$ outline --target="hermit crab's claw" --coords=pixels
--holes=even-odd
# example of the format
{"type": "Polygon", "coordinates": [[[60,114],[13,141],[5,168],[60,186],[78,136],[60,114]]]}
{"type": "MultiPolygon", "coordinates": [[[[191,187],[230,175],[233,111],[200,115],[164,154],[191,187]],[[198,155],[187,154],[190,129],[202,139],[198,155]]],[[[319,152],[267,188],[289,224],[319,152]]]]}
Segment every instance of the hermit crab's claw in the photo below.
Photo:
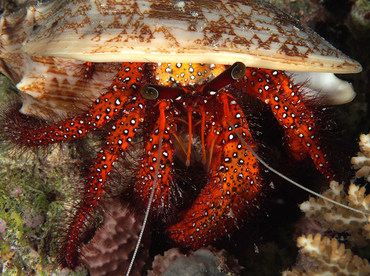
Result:
{"type": "MultiPolygon", "coordinates": [[[[238,227],[258,206],[257,202],[263,188],[257,160],[246,148],[236,136],[233,129],[228,126],[230,120],[236,127],[238,132],[242,133],[244,140],[255,149],[255,143],[251,135],[243,112],[236,102],[225,94],[220,94],[212,106],[221,108],[219,116],[220,121],[216,119],[206,118],[205,131],[207,135],[205,144],[207,153],[210,159],[208,172],[210,176],[206,186],[200,193],[191,208],[181,213],[178,222],[172,225],[168,229],[169,236],[182,246],[194,248],[205,246],[226,235],[230,230],[238,227]]],[[[213,112],[206,107],[205,114],[213,112]]]]}
{"type": "Polygon", "coordinates": [[[209,159],[205,169],[209,175],[209,179],[205,187],[189,209],[182,212],[177,222],[168,228],[168,232],[171,238],[184,247],[198,248],[212,243],[217,239],[225,235],[231,230],[240,226],[245,218],[245,210],[254,210],[262,189],[259,167],[256,157],[252,155],[236,136],[234,131],[242,132],[243,138],[251,147],[256,148],[243,112],[239,105],[228,94],[219,91],[244,76],[246,71],[245,65],[238,61],[203,87],[203,92],[209,95],[206,100],[212,104],[203,106],[200,110],[202,117],[201,135],[205,153],[203,154],[209,159]],[[228,127],[230,122],[237,128],[235,129],[228,127]]]}

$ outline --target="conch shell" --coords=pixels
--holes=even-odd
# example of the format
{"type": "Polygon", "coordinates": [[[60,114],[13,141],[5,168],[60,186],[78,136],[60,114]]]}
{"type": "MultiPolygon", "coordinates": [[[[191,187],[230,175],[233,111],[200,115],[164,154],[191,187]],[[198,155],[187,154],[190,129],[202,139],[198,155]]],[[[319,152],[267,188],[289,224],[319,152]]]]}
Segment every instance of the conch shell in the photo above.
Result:
{"type": "MultiPolygon", "coordinates": [[[[229,64],[240,61],[248,66],[292,71],[317,72],[328,72],[334,81],[334,87],[330,83],[330,89],[336,93],[321,96],[326,99],[325,104],[340,104],[352,100],[355,94],[350,84],[336,78],[332,73],[356,73],[361,71],[361,65],[343,54],[310,29],[295,19],[265,2],[253,0],[232,1],[194,0],[173,1],[169,0],[129,0],[125,1],[99,0],[55,0],[42,3],[29,1],[16,7],[5,9],[0,19],[0,58],[1,72],[10,78],[21,92],[23,99],[23,105],[21,112],[44,118],[73,114],[86,107],[92,99],[97,98],[109,85],[119,67],[119,62],[141,61],[150,62],[187,62],[229,64]],[[89,82],[83,81],[87,62],[94,62],[94,78],[89,82]]],[[[320,87],[312,90],[325,91],[328,85],[324,82],[320,87]]],[[[312,83],[316,82],[316,75],[308,75],[312,83]]]]}

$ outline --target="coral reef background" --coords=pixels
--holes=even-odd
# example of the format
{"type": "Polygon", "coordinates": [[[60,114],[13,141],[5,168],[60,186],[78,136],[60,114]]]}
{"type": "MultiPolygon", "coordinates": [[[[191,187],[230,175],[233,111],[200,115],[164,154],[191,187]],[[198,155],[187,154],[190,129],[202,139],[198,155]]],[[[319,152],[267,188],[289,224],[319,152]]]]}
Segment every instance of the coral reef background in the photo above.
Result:
{"type": "MultiPolygon", "coordinates": [[[[47,155],[40,154],[37,158],[22,157],[15,160],[9,157],[9,152],[2,150],[0,154],[0,274],[5,275],[88,275],[88,271],[82,268],[75,272],[58,269],[50,247],[57,218],[64,208],[64,203],[73,196],[72,189],[80,180],[80,160],[74,152],[77,148],[70,144],[47,155]]],[[[343,76],[344,79],[353,83],[357,96],[353,102],[335,108],[338,133],[333,143],[344,143],[348,148],[342,157],[344,174],[349,176],[343,180],[346,184],[355,173],[351,168],[350,158],[356,155],[358,148],[358,138],[360,134],[370,132],[369,108],[370,100],[370,48],[367,44],[370,34],[370,3],[366,0],[300,0],[296,1],[284,0],[269,0],[274,4],[307,24],[336,47],[362,64],[364,70],[360,74],[343,76]]],[[[298,253],[295,240],[301,233],[309,228],[320,229],[322,235],[328,235],[321,225],[313,224],[304,220],[298,204],[308,199],[307,193],[273,178],[276,190],[267,196],[261,207],[263,214],[260,214],[228,239],[217,244],[217,248],[223,248],[238,258],[239,264],[245,267],[241,275],[277,275],[295,264],[298,253]]],[[[3,109],[15,89],[4,76],[0,76],[0,97],[3,109]]],[[[328,185],[317,180],[320,176],[311,172],[301,178],[307,180],[306,184],[317,191],[329,189],[328,185]]],[[[355,253],[363,258],[370,258],[369,246],[363,248],[355,247],[355,253]]],[[[339,237],[346,240],[347,233],[339,237]]],[[[0,12],[4,2],[0,0],[0,12]]],[[[157,252],[152,247],[150,253],[157,252]]]]}

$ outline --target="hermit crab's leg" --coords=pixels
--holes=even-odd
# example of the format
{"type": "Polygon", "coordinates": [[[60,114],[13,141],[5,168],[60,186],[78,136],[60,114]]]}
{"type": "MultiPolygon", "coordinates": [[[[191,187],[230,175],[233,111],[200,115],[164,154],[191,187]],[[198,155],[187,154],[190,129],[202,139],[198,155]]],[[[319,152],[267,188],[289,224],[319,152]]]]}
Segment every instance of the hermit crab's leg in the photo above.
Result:
{"type": "Polygon", "coordinates": [[[106,147],[100,151],[95,159],[88,178],[86,181],[81,201],[77,205],[66,230],[61,242],[60,259],[61,265],[64,267],[74,268],[78,263],[79,248],[84,240],[83,234],[87,229],[89,220],[92,218],[92,214],[99,205],[101,201],[107,177],[112,169],[113,164],[120,154],[126,151],[134,136],[140,120],[143,116],[144,110],[144,104],[138,99],[125,108],[129,111],[114,124],[106,140],[106,147]]]}
{"type": "MultiPolygon", "coordinates": [[[[149,216],[149,214],[152,209],[161,212],[166,211],[170,198],[171,190],[175,190],[170,186],[175,184],[172,178],[173,171],[172,170],[173,162],[172,164],[173,149],[169,139],[169,132],[167,127],[166,129],[166,122],[165,109],[167,105],[167,101],[159,101],[159,118],[154,129],[154,134],[149,139],[149,143],[147,143],[146,154],[142,161],[141,168],[139,174],[139,179],[135,185],[142,188],[135,187],[135,191],[144,203],[146,207],[145,215],[141,231],[128,269],[125,275],[129,276],[135,260],[141,241],[149,216]]],[[[144,88],[142,91],[144,98],[152,89],[144,88]]]]}
{"type": "MultiPolygon", "coordinates": [[[[151,193],[154,179],[158,179],[155,189],[151,208],[154,212],[154,216],[159,216],[163,219],[168,217],[169,213],[175,206],[176,194],[179,190],[174,179],[176,174],[173,165],[173,160],[174,150],[170,135],[170,131],[174,131],[174,126],[170,127],[169,121],[166,117],[171,117],[171,110],[167,110],[166,116],[165,110],[171,100],[160,100],[158,104],[159,115],[154,126],[149,129],[149,136],[145,141],[145,153],[142,158],[137,180],[133,192],[132,196],[139,206],[148,206],[149,196],[151,193]],[[154,170],[159,163],[158,171],[154,170]],[[160,141],[162,145],[161,150],[159,146],[160,141]]],[[[167,97],[175,97],[180,93],[184,93],[184,90],[175,90],[167,95],[165,94],[172,88],[162,87],[157,87],[158,96],[152,99],[167,97]]],[[[152,92],[154,86],[144,86],[142,90],[143,92],[143,97],[148,97],[147,94],[152,92]]],[[[153,114],[152,116],[157,116],[153,114]]]]}
{"type": "MultiPolygon", "coordinates": [[[[252,210],[257,207],[257,201],[262,189],[258,163],[256,159],[246,148],[237,137],[234,133],[234,130],[227,124],[230,122],[234,125],[236,130],[241,133],[245,141],[255,149],[255,143],[251,135],[243,113],[241,109],[234,100],[222,93],[219,97],[221,105],[222,112],[218,119],[221,119],[221,124],[216,121],[207,121],[207,143],[206,147],[208,152],[213,151],[210,169],[210,179],[193,204],[191,208],[182,213],[180,216],[179,222],[169,227],[168,232],[171,238],[181,245],[188,247],[197,248],[208,245],[213,242],[218,238],[226,235],[232,230],[241,225],[246,210],[254,211],[252,210]],[[210,142],[214,139],[218,139],[215,145],[210,142]]],[[[211,109],[205,112],[211,114],[211,109]]]]}
{"type": "Polygon", "coordinates": [[[29,146],[35,146],[46,145],[76,139],[85,135],[91,131],[102,127],[112,120],[112,119],[132,98],[136,89],[136,85],[142,73],[142,63],[123,63],[120,70],[116,76],[112,84],[107,92],[99,97],[91,106],[87,112],[81,115],[77,115],[72,118],[53,124],[44,126],[38,129],[23,126],[19,128],[19,132],[14,132],[13,136],[18,135],[20,137],[13,137],[20,145],[29,146]]]}
{"type": "Polygon", "coordinates": [[[299,87],[291,82],[288,76],[282,71],[253,68],[248,68],[244,78],[240,81],[241,89],[269,104],[274,115],[284,130],[291,151],[298,159],[300,155],[309,154],[313,160],[318,170],[325,175],[329,181],[335,179],[335,175],[331,167],[329,159],[324,146],[318,134],[318,123],[315,117],[313,110],[306,106],[302,98],[301,92],[299,87]]]}

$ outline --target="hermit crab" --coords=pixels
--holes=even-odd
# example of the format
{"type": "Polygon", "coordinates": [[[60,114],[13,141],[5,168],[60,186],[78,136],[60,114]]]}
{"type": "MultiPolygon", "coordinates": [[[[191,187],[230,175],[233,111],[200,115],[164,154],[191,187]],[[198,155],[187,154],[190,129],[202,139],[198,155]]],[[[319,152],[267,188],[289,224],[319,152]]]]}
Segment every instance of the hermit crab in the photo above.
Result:
{"type": "Polygon", "coordinates": [[[262,177],[261,166],[250,149],[258,152],[258,143],[248,124],[247,100],[252,97],[268,106],[284,134],[284,141],[292,157],[300,160],[309,156],[317,168],[328,180],[336,179],[328,152],[321,140],[314,110],[309,104],[315,102],[324,105],[340,104],[352,101],[354,94],[351,85],[336,78],[333,73],[356,73],[362,70],[360,64],[344,55],[307,27],[285,13],[262,1],[206,1],[156,1],[142,0],[120,1],[64,0],[60,1],[29,1],[4,10],[1,19],[0,55],[1,71],[16,84],[23,102],[19,113],[48,121],[53,117],[63,118],[54,123],[39,122],[37,128],[26,123],[23,115],[10,114],[3,126],[6,130],[3,136],[20,148],[36,148],[78,139],[97,130],[105,130],[105,145],[97,152],[78,202],[66,223],[66,233],[61,239],[61,266],[72,268],[78,266],[80,249],[85,240],[84,236],[97,209],[101,208],[111,170],[136,144],[135,153],[138,157],[134,180],[128,183],[129,199],[136,209],[145,210],[150,222],[165,221],[167,236],[181,247],[198,248],[209,245],[241,226],[246,217],[257,208],[265,188],[262,177]],[[197,186],[198,195],[183,207],[181,203],[185,197],[179,184],[185,174],[193,168],[200,169],[205,177],[194,177],[192,185],[197,186]],[[180,209],[178,216],[174,216],[174,210],[180,209]]]}

